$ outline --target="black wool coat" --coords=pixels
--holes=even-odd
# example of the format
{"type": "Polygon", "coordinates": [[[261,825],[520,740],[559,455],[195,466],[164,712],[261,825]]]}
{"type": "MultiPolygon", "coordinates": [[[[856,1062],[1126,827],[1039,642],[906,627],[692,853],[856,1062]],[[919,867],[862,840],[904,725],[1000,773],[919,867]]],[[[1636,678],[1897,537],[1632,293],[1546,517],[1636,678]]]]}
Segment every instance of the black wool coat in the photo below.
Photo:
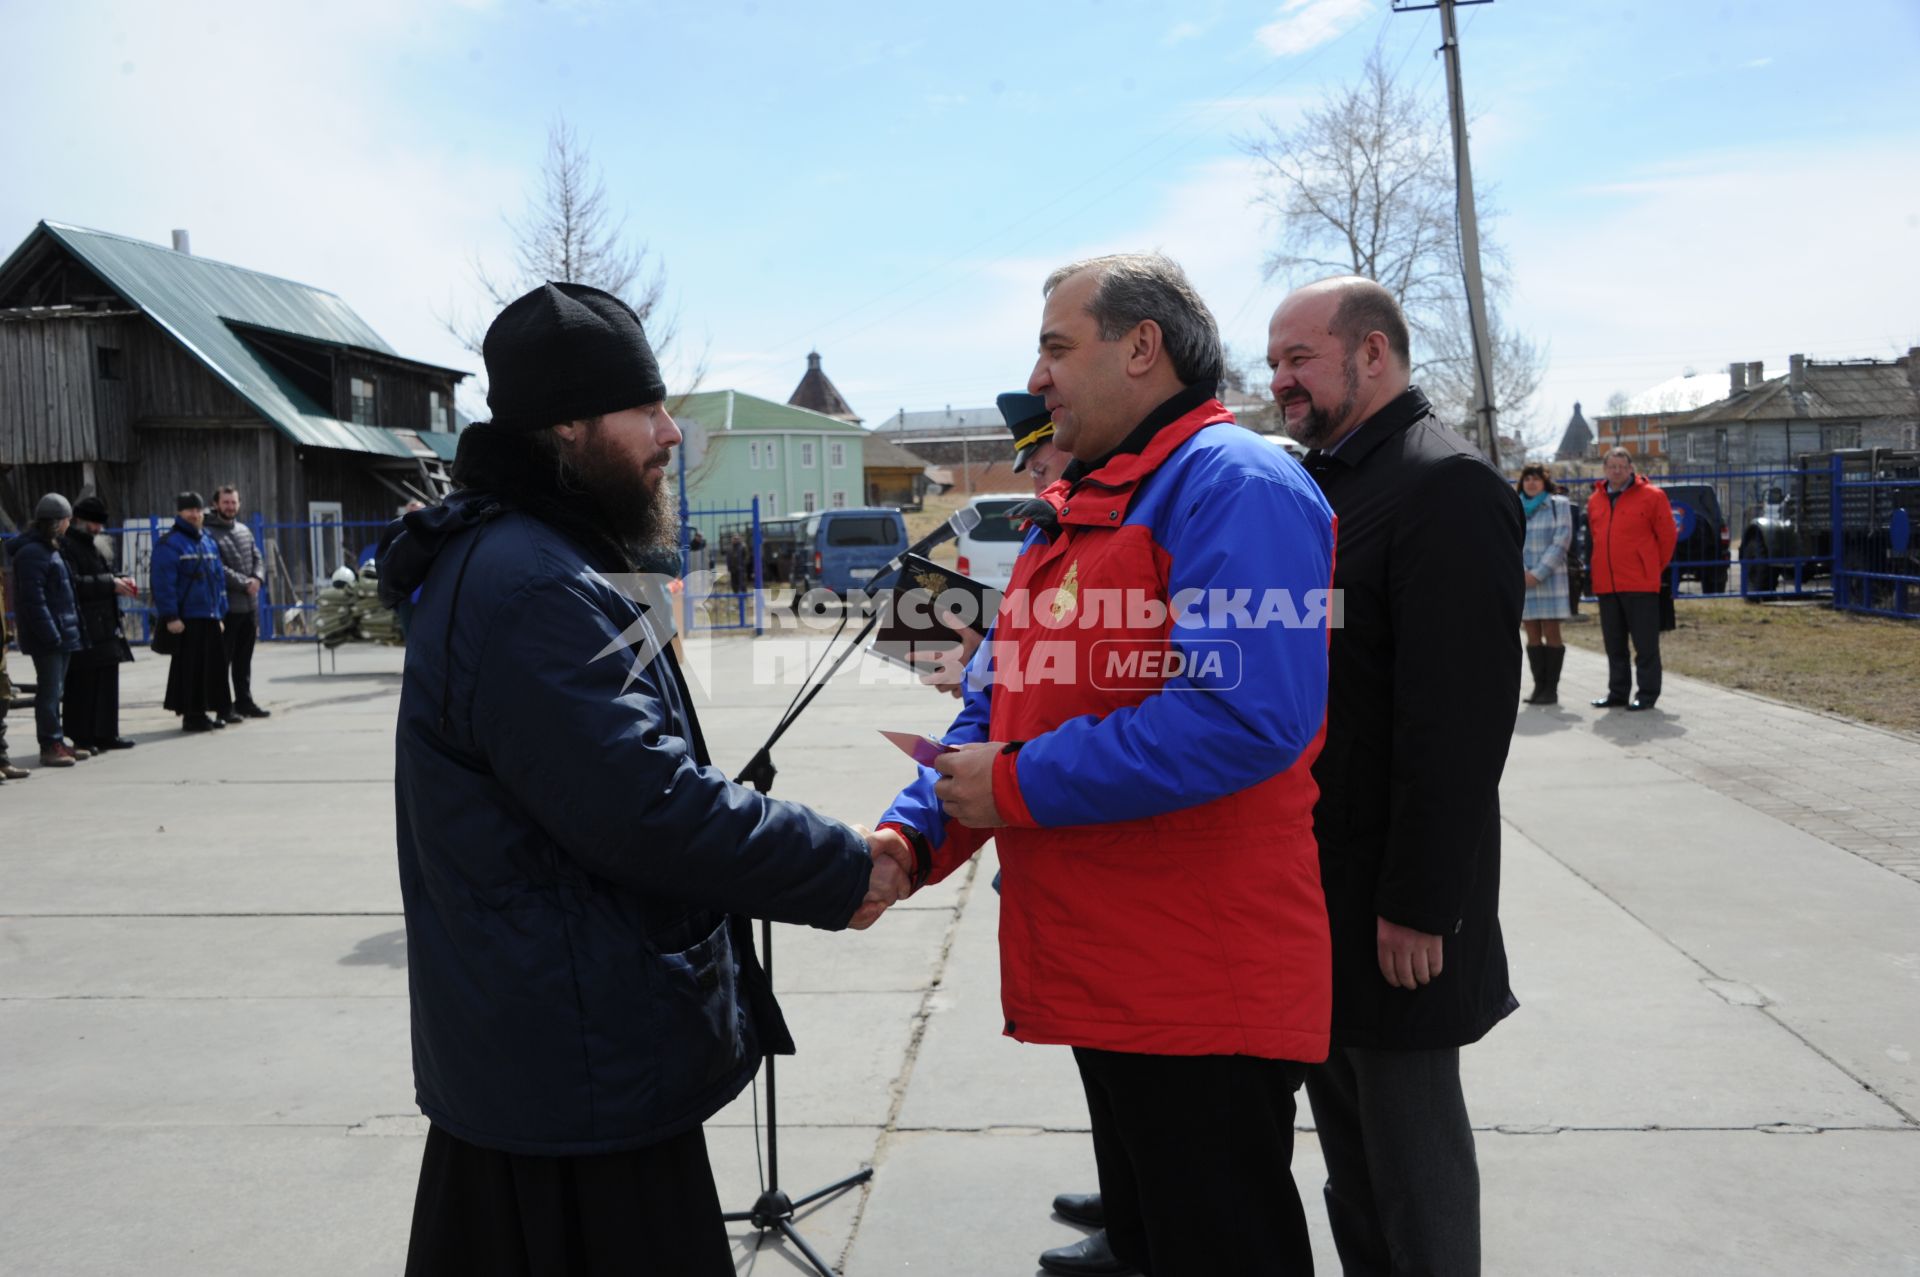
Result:
{"type": "Polygon", "coordinates": [[[116,580],[93,537],[70,525],[61,542],[61,553],[68,563],[83,636],[87,645],[85,652],[75,654],[74,664],[84,667],[115,665],[122,660],[121,626],[116,580]]]}
{"type": "Polygon", "coordinates": [[[1410,386],[1329,453],[1311,452],[1305,463],[1338,515],[1334,585],[1345,613],[1331,636],[1327,733],[1313,772],[1322,792],[1314,813],[1333,942],[1333,1041],[1337,1047],[1440,1049],[1471,1043],[1515,1008],[1499,921],[1500,833],[1498,787],[1515,721],[1519,693],[1524,521],[1514,489],[1457,434],[1440,424],[1420,390],[1410,386]],[[1376,918],[1444,937],[1443,974],[1413,992],[1390,987],[1378,969],[1376,918]]]}

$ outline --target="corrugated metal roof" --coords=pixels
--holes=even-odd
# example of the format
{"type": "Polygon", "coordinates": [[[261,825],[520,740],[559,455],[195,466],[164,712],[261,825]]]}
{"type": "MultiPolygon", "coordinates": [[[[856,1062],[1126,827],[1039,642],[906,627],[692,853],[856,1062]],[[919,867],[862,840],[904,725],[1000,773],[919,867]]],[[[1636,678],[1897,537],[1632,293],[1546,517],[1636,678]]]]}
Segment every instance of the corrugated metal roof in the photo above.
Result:
{"type": "Polygon", "coordinates": [[[1784,420],[1853,421],[1891,418],[1901,420],[1920,419],[1920,402],[1909,379],[1906,358],[1889,362],[1806,362],[1800,388],[1790,388],[1790,376],[1772,378],[1755,387],[1702,408],[1673,424],[1686,426],[1702,424],[1784,420]]]}
{"type": "Polygon", "coordinates": [[[42,228],[175,339],[276,427],[299,444],[406,458],[413,453],[392,431],[336,419],[287,381],[228,325],[228,320],[396,358],[402,358],[337,295],[310,286],[132,238],[45,221],[42,228]]]}
{"type": "Polygon", "coordinates": [[[691,394],[678,401],[668,400],[673,415],[690,419],[713,431],[739,430],[820,432],[845,434],[864,437],[867,433],[860,426],[801,407],[780,403],[735,390],[715,390],[691,394]]]}

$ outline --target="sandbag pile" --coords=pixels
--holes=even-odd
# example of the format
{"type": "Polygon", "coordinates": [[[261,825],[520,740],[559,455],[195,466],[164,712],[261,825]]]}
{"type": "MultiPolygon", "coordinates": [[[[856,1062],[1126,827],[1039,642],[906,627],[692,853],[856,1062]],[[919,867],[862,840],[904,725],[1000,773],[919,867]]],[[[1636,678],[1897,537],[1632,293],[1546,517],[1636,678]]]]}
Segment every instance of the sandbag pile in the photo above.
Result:
{"type": "Polygon", "coordinates": [[[395,613],[378,599],[378,574],[373,564],[367,564],[356,573],[343,567],[319,594],[316,603],[316,629],[319,640],[325,647],[333,648],[350,641],[360,641],[399,645],[402,641],[395,613]]]}

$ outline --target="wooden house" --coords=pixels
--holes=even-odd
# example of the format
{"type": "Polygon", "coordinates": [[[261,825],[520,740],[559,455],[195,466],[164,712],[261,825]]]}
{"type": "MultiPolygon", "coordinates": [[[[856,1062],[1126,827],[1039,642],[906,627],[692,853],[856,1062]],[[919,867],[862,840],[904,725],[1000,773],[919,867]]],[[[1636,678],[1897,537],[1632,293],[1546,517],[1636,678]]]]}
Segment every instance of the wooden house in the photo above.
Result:
{"type": "Polygon", "coordinates": [[[274,539],[280,567],[301,587],[348,561],[371,531],[329,529],[327,524],[385,521],[408,499],[435,500],[442,494],[455,445],[454,388],[467,373],[401,357],[338,296],[315,287],[191,255],[180,231],[174,247],[43,221],[0,266],[0,507],[19,525],[42,493],[100,494],[119,524],[173,518],[175,493],[195,489],[211,501],[216,487],[230,482],[270,522],[316,526],[274,539]]]}

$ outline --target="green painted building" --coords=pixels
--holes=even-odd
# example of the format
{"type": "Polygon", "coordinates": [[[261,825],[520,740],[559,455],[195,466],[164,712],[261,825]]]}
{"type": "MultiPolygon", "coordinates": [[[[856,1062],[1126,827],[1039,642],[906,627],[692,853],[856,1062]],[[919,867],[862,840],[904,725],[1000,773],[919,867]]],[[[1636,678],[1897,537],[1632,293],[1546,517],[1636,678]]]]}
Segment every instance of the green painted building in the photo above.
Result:
{"type": "Polygon", "coordinates": [[[694,393],[670,408],[686,437],[687,501],[693,509],[746,508],[758,496],[763,518],[865,505],[864,449],[868,433],[857,423],[730,389],[694,393]]]}

